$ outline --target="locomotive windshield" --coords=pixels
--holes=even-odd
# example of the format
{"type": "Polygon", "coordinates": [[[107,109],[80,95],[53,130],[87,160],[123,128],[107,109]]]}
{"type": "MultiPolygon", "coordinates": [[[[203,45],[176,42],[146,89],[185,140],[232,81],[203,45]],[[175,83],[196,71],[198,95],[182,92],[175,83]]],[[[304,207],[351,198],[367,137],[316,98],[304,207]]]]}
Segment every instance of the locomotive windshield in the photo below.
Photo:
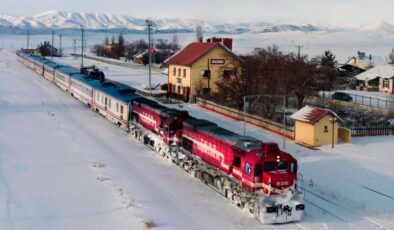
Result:
{"type": "Polygon", "coordinates": [[[269,171],[282,170],[286,170],[287,168],[288,163],[286,162],[266,162],[264,166],[264,171],[269,171]]]}

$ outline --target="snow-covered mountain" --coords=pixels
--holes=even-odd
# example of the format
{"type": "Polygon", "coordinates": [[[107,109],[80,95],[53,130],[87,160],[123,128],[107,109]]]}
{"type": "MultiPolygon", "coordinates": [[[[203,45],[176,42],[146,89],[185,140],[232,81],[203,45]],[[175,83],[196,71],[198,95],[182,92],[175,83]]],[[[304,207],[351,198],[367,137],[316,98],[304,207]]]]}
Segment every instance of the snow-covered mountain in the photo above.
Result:
{"type": "MultiPolygon", "coordinates": [[[[146,30],[145,19],[124,15],[118,15],[102,13],[84,13],[53,11],[46,12],[31,16],[18,16],[0,15],[0,32],[22,32],[28,29],[32,32],[48,31],[49,29],[62,30],[72,30],[79,29],[81,25],[90,30],[106,31],[121,30],[132,32],[138,32],[146,30]]],[[[169,18],[171,19],[153,19],[154,29],[163,32],[192,32],[198,24],[202,24],[205,32],[211,33],[232,34],[237,34],[249,32],[254,33],[293,31],[309,32],[322,31],[327,31],[332,32],[348,30],[354,30],[366,32],[372,32],[384,35],[390,34],[394,34],[394,25],[384,22],[373,23],[369,25],[360,25],[351,27],[326,25],[321,23],[299,22],[270,22],[254,21],[245,23],[225,23],[217,22],[213,23],[208,21],[192,19],[169,18]]]]}
{"type": "MultiPolygon", "coordinates": [[[[78,29],[82,24],[86,29],[97,30],[109,30],[120,29],[134,31],[140,31],[145,30],[145,19],[138,18],[130,16],[122,15],[91,13],[81,13],[53,11],[50,11],[31,16],[22,16],[18,17],[5,15],[0,15],[0,29],[5,30],[23,30],[27,29],[32,30],[57,29],[78,29]]],[[[225,23],[212,23],[205,21],[193,19],[155,19],[154,22],[155,29],[162,31],[193,31],[197,24],[203,24],[205,31],[213,33],[236,33],[251,32],[258,33],[262,32],[295,31],[303,31],[307,32],[325,30],[326,28],[310,24],[282,24],[262,22],[242,23],[233,24],[225,23]]]]}

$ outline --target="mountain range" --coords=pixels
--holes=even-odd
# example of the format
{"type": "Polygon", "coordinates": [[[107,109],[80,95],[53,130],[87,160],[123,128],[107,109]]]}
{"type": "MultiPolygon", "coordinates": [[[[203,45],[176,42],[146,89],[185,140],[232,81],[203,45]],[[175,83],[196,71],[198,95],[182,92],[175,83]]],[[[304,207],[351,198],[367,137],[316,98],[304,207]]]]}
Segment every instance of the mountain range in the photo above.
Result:
{"type": "MultiPolygon", "coordinates": [[[[27,30],[38,33],[41,31],[53,30],[74,30],[79,29],[82,24],[87,30],[98,31],[106,31],[121,30],[127,32],[142,32],[146,30],[145,19],[130,16],[99,13],[83,13],[52,11],[46,12],[31,16],[18,16],[0,15],[0,32],[9,32],[14,33],[23,32],[27,30]]],[[[184,19],[175,18],[171,19],[157,19],[153,20],[154,29],[163,33],[168,32],[193,32],[196,26],[202,24],[205,32],[212,33],[221,33],[236,34],[249,32],[252,33],[259,33],[289,31],[313,32],[318,31],[338,31],[347,29],[342,27],[325,26],[321,24],[301,23],[284,23],[262,22],[238,23],[233,24],[229,23],[215,23],[194,19],[184,19]]],[[[367,26],[360,26],[358,30],[383,30],[389,33],[394,33],[394,26],[385,22],[380,23],[367,26]]]]}

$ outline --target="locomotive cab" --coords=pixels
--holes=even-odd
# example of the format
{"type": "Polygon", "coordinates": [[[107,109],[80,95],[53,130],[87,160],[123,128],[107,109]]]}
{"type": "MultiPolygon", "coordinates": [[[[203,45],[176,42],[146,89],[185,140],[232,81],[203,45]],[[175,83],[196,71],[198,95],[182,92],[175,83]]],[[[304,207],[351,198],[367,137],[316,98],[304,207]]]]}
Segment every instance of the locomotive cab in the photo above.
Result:
{"type": "MultiPolygon", "coordinates": [[[[297,161],[288,153],[280,151],[276,143],[264,143],[263,148],[262,161],[260,165],[261,173],[262,191],[265,196],[260,201],[260,220],[264,223],[284,223],[290,221],[288,220],[295,221],[301,220],[305,206],[303,202],[304,198],[302,193],[296,190],[297,172],[297,161]]],[[[256,178],[260,181],[260,176],[256,178]]]]}

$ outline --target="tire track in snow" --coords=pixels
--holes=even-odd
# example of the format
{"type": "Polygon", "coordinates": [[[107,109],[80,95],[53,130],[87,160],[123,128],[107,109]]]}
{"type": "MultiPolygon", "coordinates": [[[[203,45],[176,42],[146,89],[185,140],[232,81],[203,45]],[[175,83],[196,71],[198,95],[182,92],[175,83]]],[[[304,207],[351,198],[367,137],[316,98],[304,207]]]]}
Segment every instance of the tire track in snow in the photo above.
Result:
{"type": "Polygon", "coordinates": [[[9,186],[4,177],[3,166],[3,152],[0,152],[0,182],[1,186],[4,190],[6,198],[5,199],[5,222],[7,226],[8,224],[7,229],[11,230],[12,228],[13,230],[13,224],[14,226],[13,219],[11,213],[12,193],[9,186]]]}

